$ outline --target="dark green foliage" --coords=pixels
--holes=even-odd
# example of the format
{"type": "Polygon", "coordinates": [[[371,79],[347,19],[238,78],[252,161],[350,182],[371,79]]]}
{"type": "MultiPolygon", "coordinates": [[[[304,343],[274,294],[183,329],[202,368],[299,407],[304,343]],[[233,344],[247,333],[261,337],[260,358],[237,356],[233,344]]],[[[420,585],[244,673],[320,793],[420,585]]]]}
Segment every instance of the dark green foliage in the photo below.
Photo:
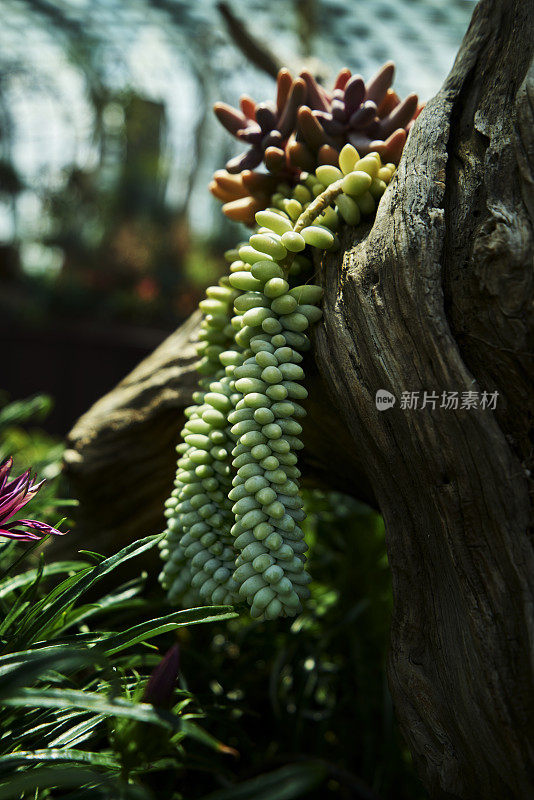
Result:
{"type": "MultiPolygon", "coordinates": [[[[137,558],[141,573],[143,554],[157,544],[158,536],[134,543],[109,559],[80,552],[69,562],[35,563],[36,555],[21,545],[7,545],[0,566],[0,798],[58,798],[192,800],[347,800],[354,798],[424,800],[424,793],[414,777],[395,725],[384,669],[392,596],[380,516],[344,496],[306,493],[308,517],[304,524],[314,579],[306,611],[293,619],[257,622],[221,606],[180,612],[162,609],[162,595],[146,596],[143,577],[99,594],[100,578],[113,576],[124,560],[137,558]],[[180,647],[180,675],[171,708],[155,708],[143,699],[148,677],[176,640],[180,647]]],[[[0,417],[11,421],[0,430],[0,448],[16,427],[29,444],[19,452],[19,467],[29,466],[25,456],[40,442],[42,464],[57,464],[57,443],[23,427],[43,401],[16,403],[0,417]]],[[[54,505],[59,487],[53,479],[47,501],[49,520],[57,523],[59,514],[54,505]]]]}
{"type": "Polygon", "coordinates": [[[141,596],[144,581],[141,577],[88,604],[83,598],[100,580],[131,558],[138,557],[155,545],[160,537],[153,536],[132,544],[93,567],[89,562],[68,562],[39,567],[0,581],[0,605],[3,620],[0,627],[0,797],[18,797],[25,789],[42,787],[38,797],[49,797],[48,787],[95,786],[101,797],[151,798],[150,777],[156,759],[167,758],[166,769],[180,770],[184,764],[183,740],[190,738],[217,748],[224,747],[194,722],[200,711],[187,690],[176,691],[172,710],[158,709],[141,699],[151,669],[161,660],[155,648],[147,644],[153,639],[197,623],[232,618],[235,614],[230,607],[212,607],[158,615],[149,601],[141,596]],[[62,573],[61,582],[49,579],[62,573]]]}

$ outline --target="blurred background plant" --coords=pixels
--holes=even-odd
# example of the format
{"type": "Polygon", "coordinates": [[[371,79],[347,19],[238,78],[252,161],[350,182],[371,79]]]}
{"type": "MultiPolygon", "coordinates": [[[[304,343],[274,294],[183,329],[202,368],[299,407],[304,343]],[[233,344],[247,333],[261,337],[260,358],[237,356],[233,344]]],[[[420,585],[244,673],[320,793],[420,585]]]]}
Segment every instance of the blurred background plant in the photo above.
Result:
{"type": "MultiPolygon", "coordinates": [[[[342,66],[369,77],[388,58],[397,61],[396,87],[403,96],[414,90],[426,101],[445,78],[473,10],[472,0],[290,0],[233,0],[231,7],[207,0],[3,0],[0,39],[0,332],[3,338],[3,393],[0,397],[0,461],[13,454],[15,475],[30,467],[48,482],[32,503],[32,514],[54,526],[74,502],[60,479],[61,435],[91,403],[110,388],[196,307],[204,289],[225,267],[220,253],[244,234],[225,218],[207,189],[211,174],[240,150],[210,113],[216,99],[235,105],[242,92],[261,99],[274,96],[274,73],[282,63],[294,71],[306,66],[328,85],[342,66]],[[251,52],[241,25],[269,47],[251,52]]],[[[142,540],[105,561],[88,547],[68,561],[50,561],[45,547],[0,543],[0,798],[163,798],[171,800],[425,799],[396,727],[384,669],[392,600],[382,521],[375,512],[339,494],[306,494],[313,599],[297,619],[260,624],[222,609],[180,613],[161,607],[161,593],[142,571],[143,556],[157,539],[142,540]],[[176,641],[180,648],[180,673],[171,708],[154,710],[145,695],[148,676],[176,641]],[[140,577],[124,584],[119,571],[137,553],[140,577]]]]}

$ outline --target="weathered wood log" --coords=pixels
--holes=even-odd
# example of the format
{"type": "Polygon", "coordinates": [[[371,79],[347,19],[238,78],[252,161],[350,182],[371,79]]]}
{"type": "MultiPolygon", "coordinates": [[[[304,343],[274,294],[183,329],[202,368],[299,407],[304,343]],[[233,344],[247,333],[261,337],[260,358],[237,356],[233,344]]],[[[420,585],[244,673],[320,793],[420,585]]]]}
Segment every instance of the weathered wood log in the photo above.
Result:
{"type": "MultiPolygon", "coordinates": [[[[341,489],[378,505],[385,518],[395,600],[388,671],[397,714],[422,779],[437,800],[525,800],[534,796],[534,695],[533,656],[534,558],[528,530],[532,509],[529,493],[532,454],[531,361],[534,154],[532,60],[532,1],[481,0],[450,76],[415,124],[397,174],[382,201],[373,228],[346,231],[343,252],[325,258],[318,271],[325,288],[324,321],[317,329],[311,376],[310,414],[305,432],[304,470],[308,480],[341,489]],[[497,408],[442,408],[443,392],[498,392],[497,408]],[[401,400],[403,392],[432,393],[424,408],[410,409],[401,400]],[[376,409],[376,390],[387,389],[398,401],[386,411],[376,409]]],[[[80,528],[93,548],[108,551],[123,540],[160,529],[160,508],[173,480],[175,441],[196,380],[193,371],[196,321],[194,317],[77,423],[70,435],[65,462],[83,511],[80,528]]]]}
{"type": "Polygon", "coordinates": [[[434,798],[534,798],[534,703],[533,642],[534,558],[528,531],[532,508],[529,501],[532,362],[527,355],[532,331],[533,178],[534,154],[532,61],[532,3],[487,1],[479,4],[452,72],[438,95],[430,102],[414,128],[401,163],[368,237],[347,241],[342,265],[331,256],[324,266],[324,323],[317,331],[316,360],[331,393],[365,459],[365,465],[386,523],[388,553],[394,582],[394,612],[389,663],[389,677],[397,714],[420,774],[434,798]],[[398,402],[404,392],[437,392],[499,391],[496,411],[439,408],[403,409],[398,402]],[[384,412],[376,410],[374,392],[382,387],[398,398],[396,406],[384,412]]]}

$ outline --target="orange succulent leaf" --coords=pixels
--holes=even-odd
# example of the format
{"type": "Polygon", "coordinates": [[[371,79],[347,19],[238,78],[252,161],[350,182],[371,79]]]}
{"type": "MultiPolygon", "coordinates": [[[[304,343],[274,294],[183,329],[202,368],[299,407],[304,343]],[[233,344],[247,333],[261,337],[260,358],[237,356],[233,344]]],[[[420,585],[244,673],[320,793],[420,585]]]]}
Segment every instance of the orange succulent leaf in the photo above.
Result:
{"type": "Polygon", "coordinates": [[[287,101],[293,80],[290,72],[285,67],[279,70],[277,78],[277,96],[276,103],[278,114],[281,115],[287,101]]]}
{"type": "Polygon", "coordinates": [[[217,170],[213,177],[218,186],[229,193],[233,194],[234,198],[246,196],[247,192],[243,184],[242,173],[238,174],[231,174],[225,170],[217,170]]]}
{"type": "Polygon", "coordinates": [[[407,136],[405,128],[400,128],[390,135],[386,141],[375,140],[370,143],[368,152],[377,151],[384,163],[392,162],[396,164],[399,163],[407,136]]]}
{"type": "Polygon", "coordinates": [[[400,103],[400,99],[397,93],[391,88],[389,88],[384,98],[378,108],[377,113],[378,117],[382,118],[386,116],[400,103]]]}
{"type": "Polygon", "coordinates": [[[338,150],[327,144],[321,146],[318,152],[318,160],[320,165],[329,165],[338,166],[339,154],[338,150]]]}
{"type": "Polygon", "coordinates": [[[339,73],[334,84],[334,90],[339,89],[343,90],[351,77],[351,70],[347,68],[343,68],[339,73]]]}
{"type": "Polygon", "coordinates": [[[247,120],[255,121],[255,117],[256,103],[247,95],[242,95],[240,99],[240,108],[247,120]]]}
{"type": "Polygon", "coordinates": [[[268,201],[263,202],[256,198],[247,197],[229,202],[223,205],[222,209],[225,215],[230,219],[234,221],[243,223],[252,228],[256,223],[255,218],[255,213],[266,208],[268,204],[268,201]]]}
{"type": "Polygon", "coordinates": [[[312,110],[307,106],[301,106],[298,112],[297,126],[297,130],[302,136],[308,146],[315,152],[325,143],[325,134],[323,129],[317,120],[313,115],[312,110]]]}

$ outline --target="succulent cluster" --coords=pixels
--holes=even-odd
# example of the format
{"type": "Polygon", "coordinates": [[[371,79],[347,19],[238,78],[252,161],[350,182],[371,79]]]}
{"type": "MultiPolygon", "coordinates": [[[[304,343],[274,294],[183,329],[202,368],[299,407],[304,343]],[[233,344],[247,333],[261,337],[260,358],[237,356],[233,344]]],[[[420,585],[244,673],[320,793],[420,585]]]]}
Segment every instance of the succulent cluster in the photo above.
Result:
{"type": "Polygon", "coordinates": [[[255,212],[267,207],[275,184],[284,182],[292,186],[298,182],[302,171],[311,172],[319,165],[336,165],[341,150],[346,143],[352,144],[362,156],[376,151],[384,161],[398,164],[410,127],[420,110],[417,95],[411,93],[402,102],[391,86],[394,76],[394,63],[388,61],[366,85],[360,75],[352,75],[349,69],[342,69],[331,92],[322,87],[306,69],[294,80],[286,68],[279,71],[276,103],[256,103],[246,95],[241,98],[239,110],[224,103],[215,103],[214,110],[219,120],[230,133],[249,146],[246,151],[228,162],[225,170],[217,171],[210,186],[212,193],[224,203],[223,211],[229,218],[253,226],[255,212]],[[262,164],[268,172],[255,171],[262,164]]]}
{"type": "Polygon", "coordinates": [[[204,315],[198,344],[200,388],[186,413],[174,490],[166,504],[167,528],[161,554],[166,563],[160,578],[173,602],[195,593],[204,603],[225,603],[240,599],[249,603],[252,617],[269,619],[296,614],[309,593],[305,559],[306,546],[301,525],[305,516],[299,492],[298,452],[303,446],[300,436],[307,391],[304,386],[303,354],[310,348],[309,327],[320,319],[321,288],[299,278],[311,268],[310,248],[331,249],[338,246],[336,232],[343,220],[355,226],[363,215],[371,216],[395,168],[393,162],[383,166],[378,152],[361,157],[349,143],[339,153],[338,165],[321,165],[312,173],[302,173],[297,186],[279,185],[271,198],[271,207],[254,213],[258,228],[248,242],[229,252],[230,271],[199,305],[204,315]]]}

